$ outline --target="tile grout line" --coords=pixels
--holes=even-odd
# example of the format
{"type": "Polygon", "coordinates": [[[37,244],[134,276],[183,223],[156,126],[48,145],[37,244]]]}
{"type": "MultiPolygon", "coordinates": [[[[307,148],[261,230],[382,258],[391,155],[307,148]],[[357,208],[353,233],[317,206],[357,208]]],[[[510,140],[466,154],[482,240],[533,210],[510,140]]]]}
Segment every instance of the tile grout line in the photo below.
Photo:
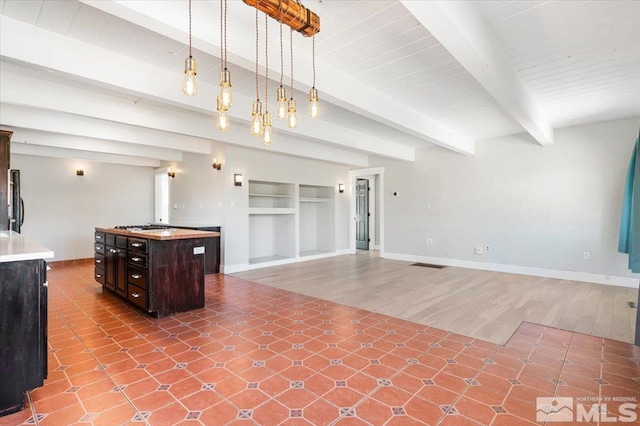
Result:
{"type": "MultiPolygon", "coordinates": [[[[553,400],[555,400],[557,391],[560,384],[561,379],[566,363],[567,358],[574,336],[574,332],[570,331],[571,335],[566,349],[561,368],[558,374],[557,380],[552,395],[553,400]]],[[[549,413],[545,417],[544,426],[548,424],[547,418],[549,413]]],[[[549,327],[545,326],[545,331],[549,327]]],[[[542,336],[542,335],[538,338],[538,342],[542,336]]]]}
{"type": "MultiPolygon", "coordinates": [[[[104,374],[111,382],[118,391],[141,418],[145,425],[150,426],[146,419],[124,392],[120,388],[106,369],[103,369],[104,374]]],[[[59,317],[67,326],[71,330],[78,340],[96,362],[98,366],[102,365],[100,361],[94,354],[92,348],[87,347],[82,338],[77,333],[72,326],[67,320],[64,315],[60,314],[59,317]]],[[[63,290],[59,289],[64,296],[71,301],[86,318],[90,318],[90,316],[68,295],[63,290]]],[[[108,308],[105,308],[113,318],[119,318],[114,313],[110,312],[108,308]]],[[[80,403],[85,411],[87,411],[80,400],[80,403]]]]}

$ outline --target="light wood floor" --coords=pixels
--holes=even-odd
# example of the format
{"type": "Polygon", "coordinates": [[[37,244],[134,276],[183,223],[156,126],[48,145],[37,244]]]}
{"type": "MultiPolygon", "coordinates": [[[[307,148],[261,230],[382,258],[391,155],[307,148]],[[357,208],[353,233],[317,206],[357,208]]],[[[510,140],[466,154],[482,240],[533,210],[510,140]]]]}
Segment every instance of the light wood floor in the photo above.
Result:
{"type": "Polygon", "coordinates": [[[404,319],[496,343],[505,343],[521,322],[525,321],[632,343],[634,334],[636,309],[630,309],[626,303],[637,300],[638,290],[627,288],[452,267],[437,269],[414,266],[407,262],[379,258],[378,252],[372,251],[237,273],[232,275],[256,282],[404,319]]]}

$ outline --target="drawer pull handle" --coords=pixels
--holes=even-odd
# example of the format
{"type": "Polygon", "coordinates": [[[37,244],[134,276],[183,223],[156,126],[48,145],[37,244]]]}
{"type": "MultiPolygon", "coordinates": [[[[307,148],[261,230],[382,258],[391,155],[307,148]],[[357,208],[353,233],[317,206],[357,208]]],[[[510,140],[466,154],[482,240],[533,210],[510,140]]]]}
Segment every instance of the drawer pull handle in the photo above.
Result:
{"type": "Polygon", "coordinates": [[[44,287],[48,287],[48,281],[46,281],[42,284],[43,286],[44,287]]]}
{"type": "Polygon", "coordinates": [[[96,278],[100,278],[103,276],[100,274],[96,274],[96,278]]]}
{"type": "Polygon", "coordinates": [[[100,259],[96,259],[96,263],[101,263],[101,260],[100,259]]]}
{"type": "Polygon", "coordinates": [[[131,245],[134,247],[141,247],[142,245],[142,243],[132,243],[131,245]]]}
{"type": "Polygon", "coordinates": [[[132,293],[132,297],[137,298],[138,298],[141,296],[137,293],[132,293]]]}
{"type": "Polygon", "coordinates": [[[140,262],[142,259],[138,257],[133,257],[132,260],[134,262],[140,262]]]}
{"type": "Polygon", "coordinates": [[[140,274],[133,274],[130,276],[134,279],[138,279],[142,277],[140,274]]]}
{"type": "Polygon", "coordinates": [[[96,235],[96,239],[100,240],[101,238],[102,240],[102,236],[98,235],[97,237],[96,235]]]}
{"type": "Polygon", "coordinates": [[[117,253],[117,250],[115,249],[110,249],[110,252],[113,253],[117,253]]]}
{"type": "Polygon", "coordinates": [[[95,249],[97,251],[101,251],[102,249],[102,247],[100,246],[96,246],[95,249]]]}

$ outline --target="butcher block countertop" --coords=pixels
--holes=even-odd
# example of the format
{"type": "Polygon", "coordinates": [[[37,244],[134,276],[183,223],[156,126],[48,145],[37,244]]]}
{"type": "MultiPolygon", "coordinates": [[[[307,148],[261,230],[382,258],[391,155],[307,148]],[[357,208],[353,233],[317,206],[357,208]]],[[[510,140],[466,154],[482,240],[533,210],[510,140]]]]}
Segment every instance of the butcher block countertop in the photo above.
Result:
{"type": "Polygon", "coordinates": [[[169,229],[147,230],[142,230],[138,231],[122,229],[108,228],[103,228],[95,227],[96,231],[126,236],[130,237],[145,238],[155,240],[173,240],[184,239],[207,238],[212,238],[221,236],[219,232],[214,232],[185,229],[177,229],[173,228],[169,229]]]}

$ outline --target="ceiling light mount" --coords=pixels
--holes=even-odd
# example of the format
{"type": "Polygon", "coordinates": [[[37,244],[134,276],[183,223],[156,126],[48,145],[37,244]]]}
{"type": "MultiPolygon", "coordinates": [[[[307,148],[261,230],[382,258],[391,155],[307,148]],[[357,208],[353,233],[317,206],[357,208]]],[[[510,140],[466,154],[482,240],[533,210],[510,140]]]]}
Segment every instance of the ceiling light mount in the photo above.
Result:
{"type": "Polygon", "coordinates": [[[294,30],[307,37],[313,36],[320,31],[320,20],[319,16],[309,9],[305,7],[296,0],[243,0],[245,4],[253,7],[265,13],[277,21],[285,24],[294,30]]]}

